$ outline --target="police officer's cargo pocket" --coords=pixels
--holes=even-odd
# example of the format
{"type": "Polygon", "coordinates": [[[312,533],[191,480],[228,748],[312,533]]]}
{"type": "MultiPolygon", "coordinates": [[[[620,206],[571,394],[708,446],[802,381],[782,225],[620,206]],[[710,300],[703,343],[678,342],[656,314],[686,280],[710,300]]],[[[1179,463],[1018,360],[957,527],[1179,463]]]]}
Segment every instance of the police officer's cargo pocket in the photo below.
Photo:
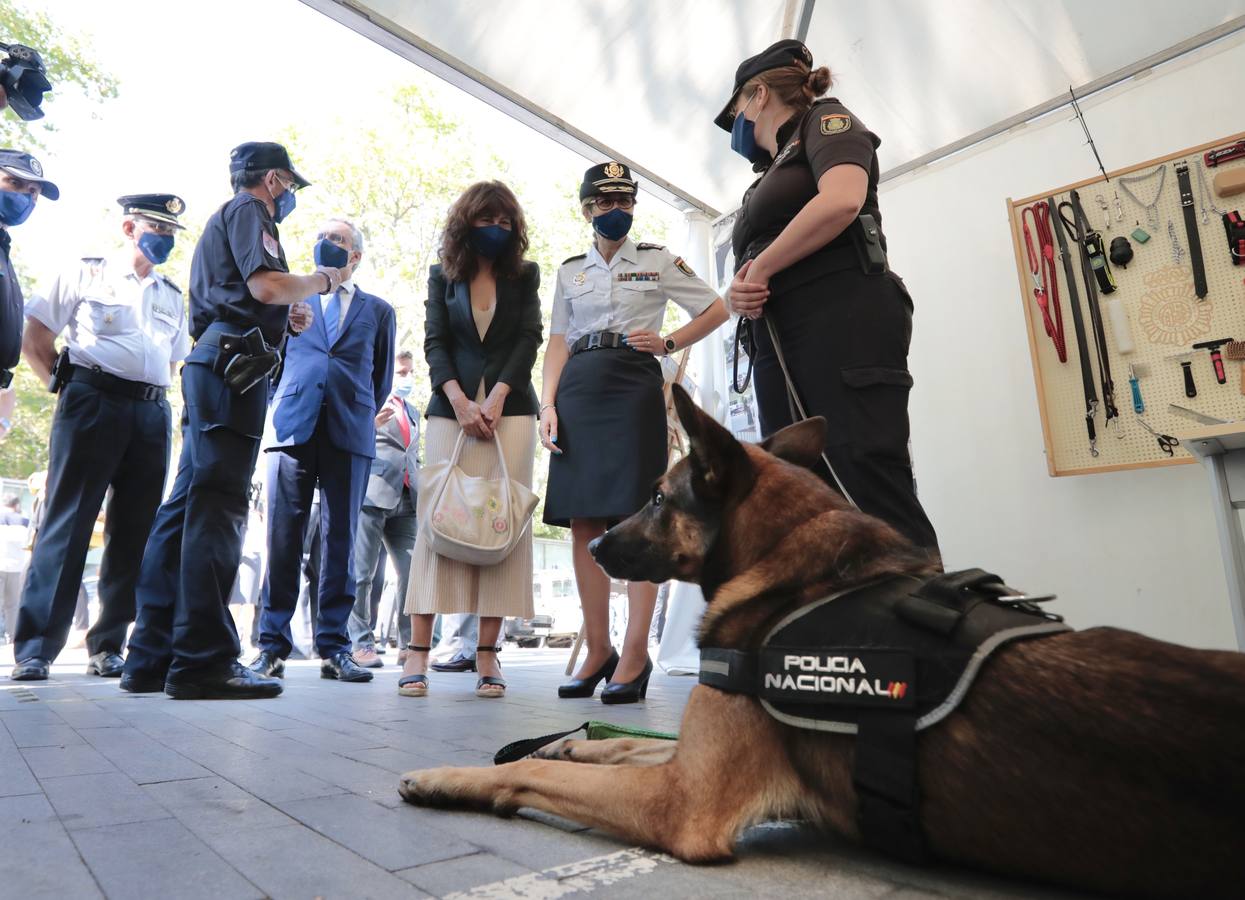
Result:
{"type": "Polygon", "coordinates": [[[877,457],[905,465],[909,464],[908,444],[909,432],[907,401],[914,379],[906,369],[880,366],[861,366],[841,369],[848,409],[848,419],[854,452],[857,457],[877,457]]]}

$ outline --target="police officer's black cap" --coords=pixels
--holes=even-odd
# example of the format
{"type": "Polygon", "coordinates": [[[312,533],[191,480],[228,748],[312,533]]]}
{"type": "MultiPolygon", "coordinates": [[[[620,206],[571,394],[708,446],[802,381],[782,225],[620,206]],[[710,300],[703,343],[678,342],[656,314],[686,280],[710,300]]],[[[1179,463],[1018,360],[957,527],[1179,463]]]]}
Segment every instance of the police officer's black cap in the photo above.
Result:
{"type": "Polygon", "coordinates": [[[272,169],[283,169],[291,174],[298,188],[305,188],[311,184],[293,168],[286,147],[274,142],[247,142],[235,147],[230,153],[230,173],[264,171],[272,169]]]}
{"type": "Polygon", "coordinates": [[[134,215],[168,224],[180,229],[184,228],[179,222],[178,217],[185,209],[185,202],[177,195],[156,193],[121,196],[117,201],[126,215],[134,215]]]}
{"type": "Polygon", "coordinates": [[[627,165],[614,161],[594,165],[586,171],[580,189],[580,201],[596,195],[630,194],[634,196],[637,192],[637,183],[627,165]]]}
{"type": "Polygon", "coordinates": [[[737,68],[733,91],[722,111],[714,120],[716,125],[726,131],[731,132],[735,117],[732,107],[740,91],[749,80],[766,71],[798,64],[806,66],[811,69],[813,60],[811,53],[803,42],[793,39],[784,39],[773,44],[760,53],[745,60],[737,68]]]}
{"type": "Polygon", "coordinates": [[[15,177],[25,181],[37,182],[42,185],[42,194],[52,200],[57,200],[60,196],[58,187],[44,176],[43,168],[38,159],[27,153],[11,149],[0,149],[0,169],[15,177]]]}
{"type": "Polygon", "coordinates": [[[33,120],[41,118],[44,114],[40,107],[43,99],[43,94],[51,89],[51,84],[46,75],[46,69],[37,51],[24,45],[0,43],[0,50],[6,54],[0,61],[0,85],[4,89],[9,107],[23,120],[33,120]]]}

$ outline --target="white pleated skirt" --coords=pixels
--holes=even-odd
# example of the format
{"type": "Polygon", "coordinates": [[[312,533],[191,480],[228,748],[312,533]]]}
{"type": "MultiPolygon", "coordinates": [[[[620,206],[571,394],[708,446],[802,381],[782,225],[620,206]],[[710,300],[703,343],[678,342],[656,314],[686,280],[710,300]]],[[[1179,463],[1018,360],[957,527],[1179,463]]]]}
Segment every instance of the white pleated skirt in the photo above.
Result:
{"type": "MultiPolygon", "coordinates": [[[[530,617],[534,616],[533,595],[533,546],[530,526],[509,556],[501,563],[491,566],[476,566],[439,556],[431,550],[421,528],[414,550],[405,609],[406,614],[471,613],[487,617],[530,617]]],[[[532,485],[536,443],[536,421],[534,416],[503,416],[499,421],[498,434],[510,476],[528,487],[532,485]]],[[[429,462],[445,461],[451,454],[462,429],[455,419],[435,416],[426,420],[425,456],[429,462]]],[[[500,478],[501,468],[495,443],[468,438],[459,463],[462,470],[472,477],[500,478]]]]}

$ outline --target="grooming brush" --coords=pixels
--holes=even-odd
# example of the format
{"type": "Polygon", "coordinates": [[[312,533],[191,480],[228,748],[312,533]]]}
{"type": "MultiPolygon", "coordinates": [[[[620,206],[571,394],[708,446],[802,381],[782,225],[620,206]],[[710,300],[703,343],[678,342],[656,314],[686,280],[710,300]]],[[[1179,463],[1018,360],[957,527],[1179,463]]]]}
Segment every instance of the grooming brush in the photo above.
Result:
{"type": "Polygon", "coordinates": [[[1230,360],[1235,360],[1242,363],[1241,370],[1242,377],[1240,381],[1241,394],[1245,395],[1245,341],[1230,341],[1223,346],[1222,351],[1224,357],[1230,360]]]}

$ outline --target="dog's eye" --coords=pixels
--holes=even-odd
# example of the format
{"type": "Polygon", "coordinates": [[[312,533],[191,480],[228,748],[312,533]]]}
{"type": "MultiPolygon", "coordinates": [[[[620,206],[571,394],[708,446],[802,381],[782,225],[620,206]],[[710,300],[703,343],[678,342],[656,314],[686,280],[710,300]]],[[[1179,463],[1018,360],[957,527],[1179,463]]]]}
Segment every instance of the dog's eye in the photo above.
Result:
{"type": "Polygon", "coordinates": [[[664,503],[664,494],[659,490],[655,490],[653,495],[652,502],[654,506],[659,507],[664,503]]]}

